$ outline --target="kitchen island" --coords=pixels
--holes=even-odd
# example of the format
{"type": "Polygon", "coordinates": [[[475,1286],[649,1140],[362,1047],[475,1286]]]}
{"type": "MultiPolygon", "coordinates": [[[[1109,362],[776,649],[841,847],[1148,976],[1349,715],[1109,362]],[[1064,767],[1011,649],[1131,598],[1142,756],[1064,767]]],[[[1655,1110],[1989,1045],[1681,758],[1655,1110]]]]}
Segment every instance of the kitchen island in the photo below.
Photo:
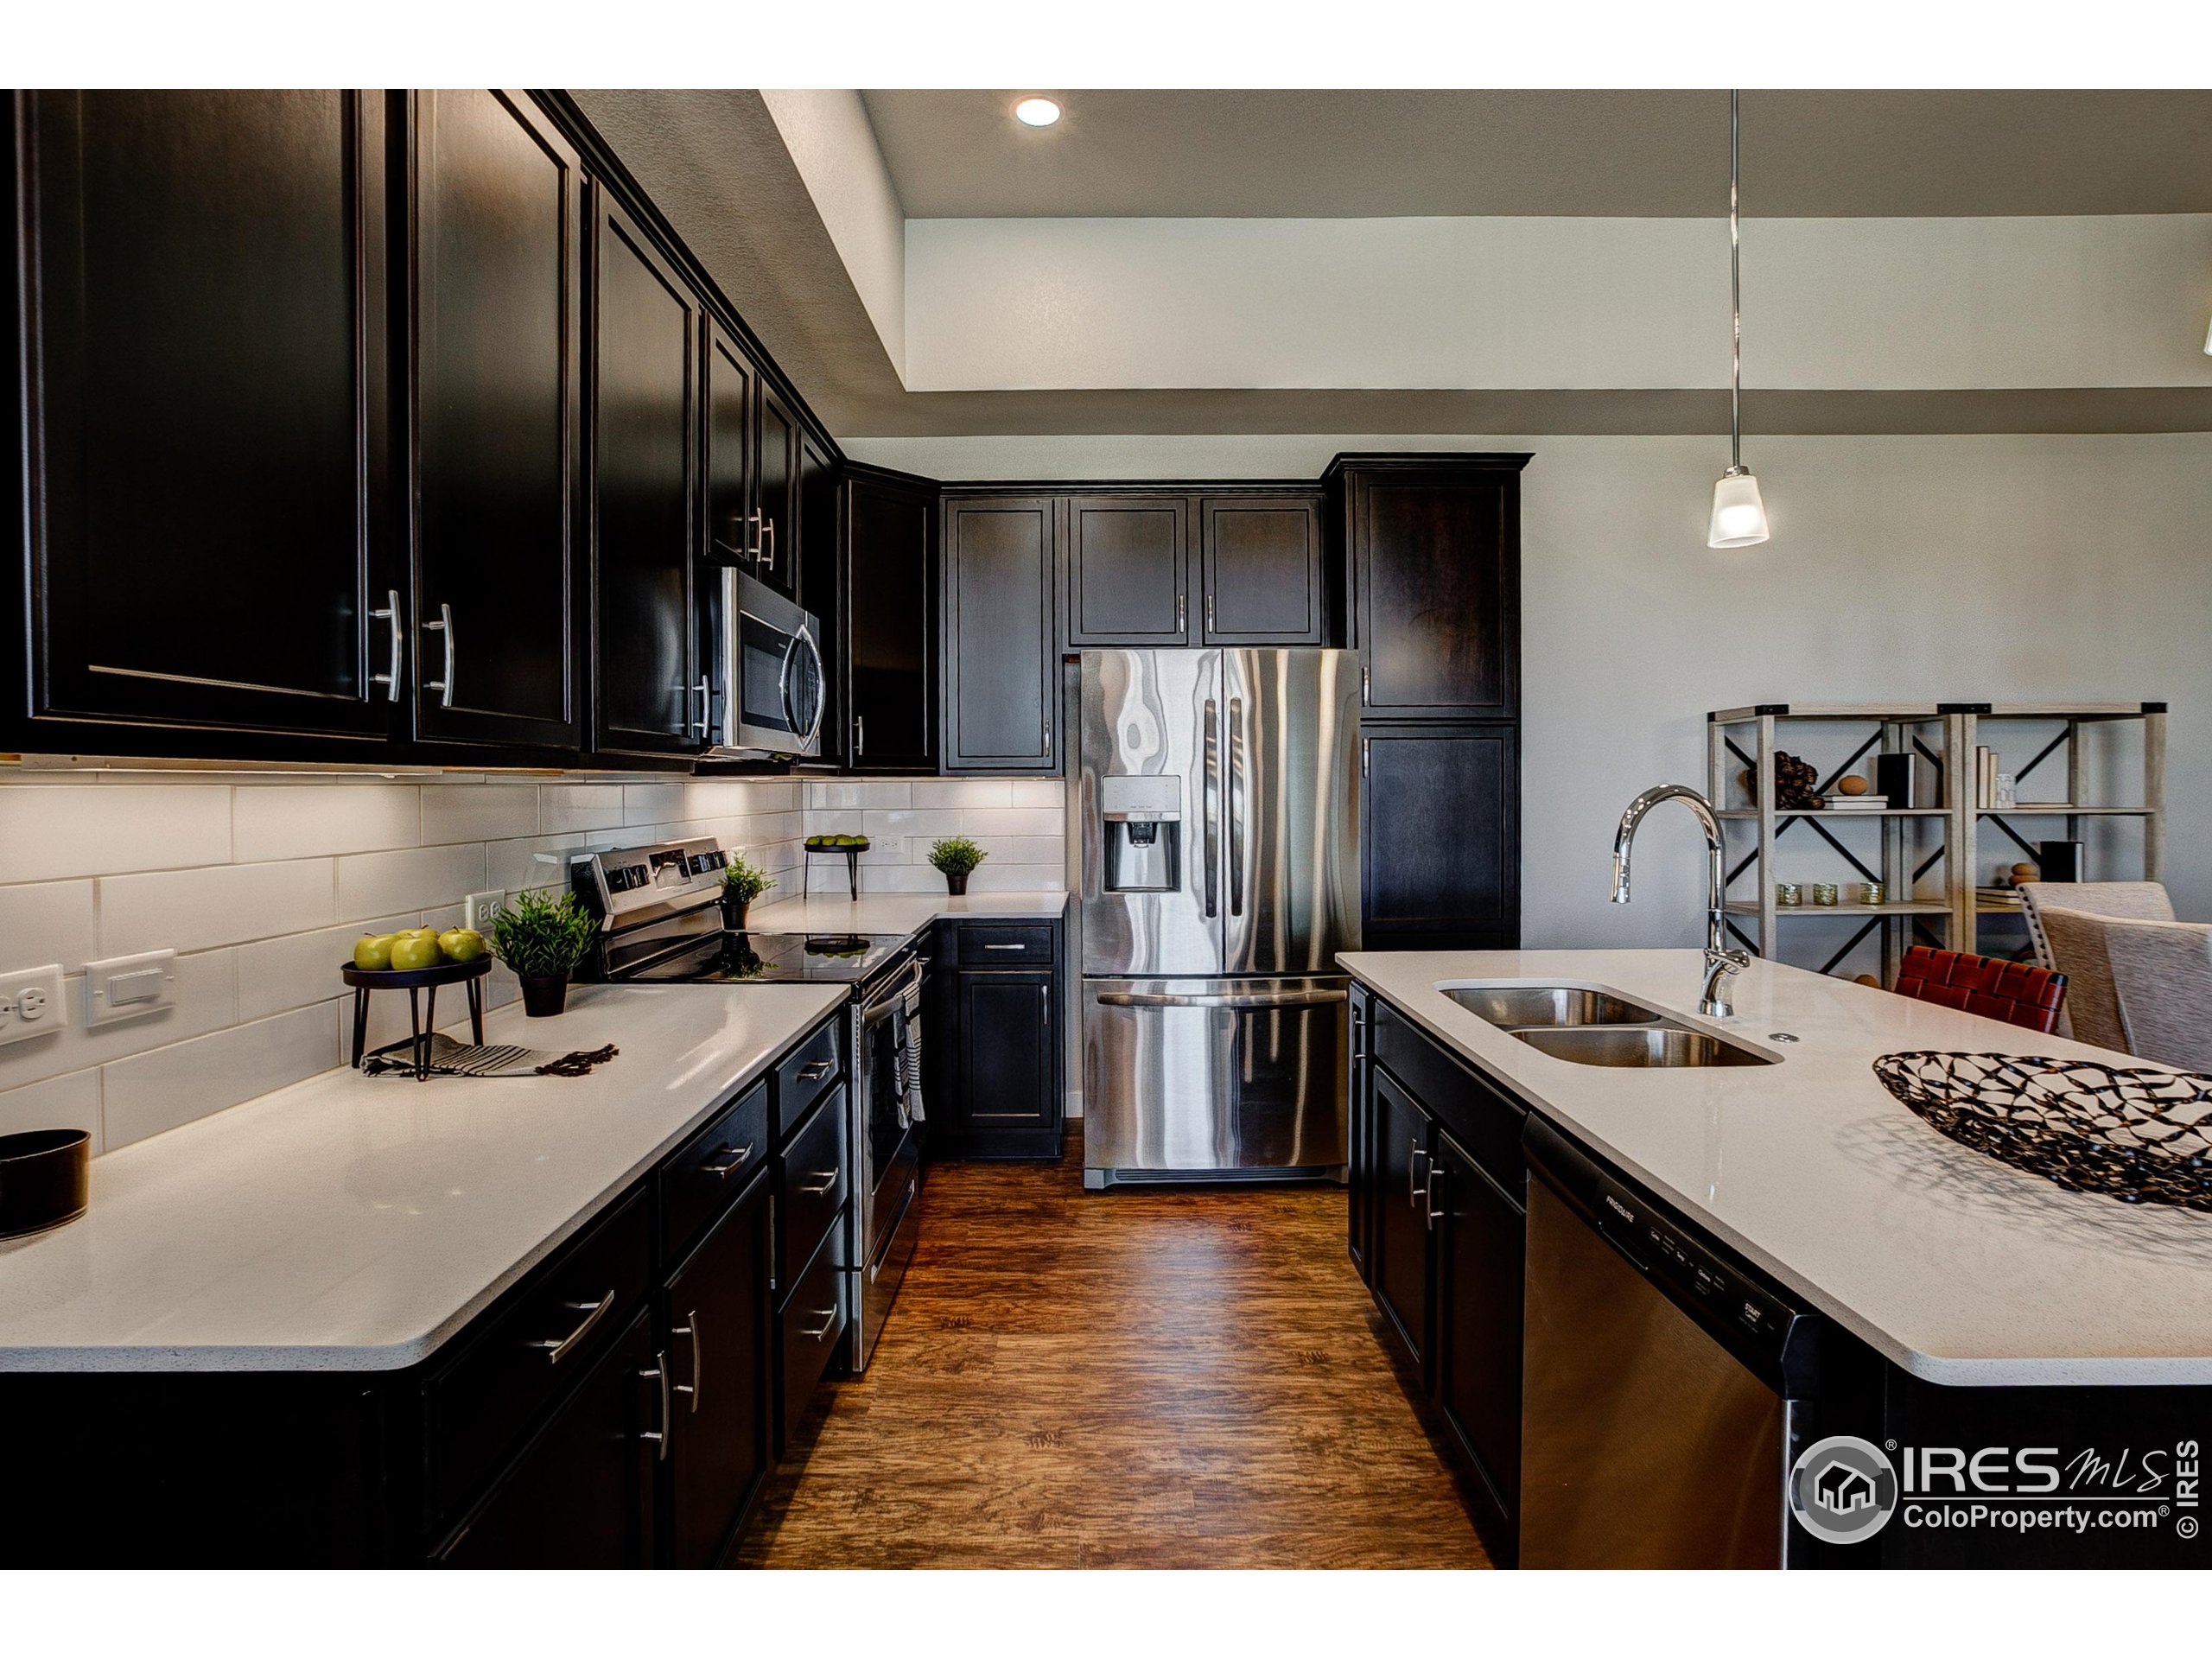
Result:
{"type": "MultiPolygon", "coordinates": [[[[1502,1524],[1510,1526],[1521,1498],[1522,1408],[1520,1369],[1493,1366],[1486,1385],[1466,1380],[1480,1351],[1520,1344],[1520,1300],[1476,1332],[1456,1322],[1451,1244],[1468,1226],[1440,1213],[1426,1279],[1407,1274],[1386,1236],[1401,1179],[1427,1212],[1420,1173],[1438,1154],[1479,1166],[1504,1205],[1526,1203],[1526,1170],[1502,1147],[1534,1143],[1529,1122],[1544,1124],[1651,1198],[1662,1224],[1712,1239],[1746,1266],[1746,1281],[1804,1311],[1821,1330],[1822,1420],[1903,1446],[2019,1447],[2024,1442],[2151,1460],[2177,1508],[2159,1535],[2167,1548],[2194,1538],[2194,1476],[2176,1467],[2212,1423],[2212,1216],[2075,1194],[1950,1141],[1894,1100],[1871,1070],[1879,1055],[1916,1050],[2104,1059],[2102,1051],[1769,962],[1754,962],[1732,984],[1732,1018],[1696,1015],[1702,959],[1690,950],[1350,953],[1341,959],[1371,1014],[1356,1066],[1354,1116],[1367,1094],[1369,1128],[1398,1103],[1389,1136],[1434,1117],[1408,1176],[1395,1138],[1374,1141],[1367,1176],[1368,1219],[1356,1169],[1352,1249],[1399,1338],[1472,1446],[1502,1524]],[[1452,999],[1449,989],[1516,983],[1591,988],[1646,1006],[1675,1025],[1743,1046],[1753,1063],[1671,1068],[1587,1065],[1546,1052],[1452,999]]],[[[1929,1535],[1891,1528],[1878,1546],[1885,1560],[1923,1560],[1929,1535]]],[[[1522,1247],[1516,1219],[1493,1226],[1499,1249],[1522,1247]]],[[[1482,1266],[1478,1255],[1456,1268],[1462,1285],[1482,1266]]],[[[1448,1182],[1438,1184],[1440,1212],[1455,1208],[1448,1182]]]]}

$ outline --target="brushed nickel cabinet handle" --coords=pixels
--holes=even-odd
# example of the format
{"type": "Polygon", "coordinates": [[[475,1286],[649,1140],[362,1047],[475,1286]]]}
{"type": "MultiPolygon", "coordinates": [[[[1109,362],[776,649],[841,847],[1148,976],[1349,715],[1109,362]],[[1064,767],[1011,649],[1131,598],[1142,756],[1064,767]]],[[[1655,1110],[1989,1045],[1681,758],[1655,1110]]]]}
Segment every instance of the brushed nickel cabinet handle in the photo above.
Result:
{"type": "Polygon", "coordinates": [[[657,1381],[659,1431],[641,1431],[639,1438],[657,1446],[657,1461],[667,1460],[672,1423],[672,1407],[668,1356],[664,1351],[657,1354],[655,1365],[639,1373],[640,1378],[657,1381]]]}
{"type": "Polygon", "coordinates": [[[1432,1164],[1427,1184],[1423,1194],[1427,1230],[1433,1232],[1437,1220],[1444,1217],[1446,1211],[1433,1207],[1437,1196],[1434,1191],[1436,1181],[1447,1172],[1432,1164]]]}
{"type": "Polygon", "coordinates": [[[1215,610],[1215,598],[1211,593],[1207,595],[1205,608],[1205,626],[1207,634],[1211,637],[1216,630],[1215,610]]]}
{"type": "Polygon", "coordinates": [[[755,1149],[753,1145],[749,1144],[741,1148],[724,1147],[719,1154],[728,1161],[718,1164],[708,1164],[701,1166],[702,1172],[725,1178],[743,1166],[752,1156],[755,1149]]]}
{"type": "Polygon", "coordinates": [[[773,569],[776,560],[774,540],[775,524],[773,520],[764,518],[761,523],[760,553],[764,569],[773,569]]]}
{"type": "Polygon", "coordinates": [[[994,951],[1018,951],[1027,950],[1026,944],[986,944],[982,949],[994,951]]]}
{"type": "Polygon", "coordinates": [[[865,719],[863,715],[855,715],[855,732],[854,752],[855,760],[865,752],[865,719]]]}
{"type": "Polygon", "coordinates": [[[424,689],[440,691],[442,707],[452,708],[454,701],[456,643],[450,604],[441,603],[439,620],[425,622],[423,626],[426,630],[442,632],[442,638],[443,679],[423,682],[424,689]]]}
{"type": "Polygon", "coordinates": [[[372,676],[372,683],[386,687],[387,702],[398,702],[401,693],[401,672],[404,653],[404,632],[401,620],[400,596],[397,589],[387,589],[387,607],[372,611],[371,617],[387,621],[389,632],[389,672],[372,676]]]}
{"type": "Polygon", "coordinates": [[[1177,607],[1175,632],[1179,634],[1186,631],[1185,613],[1185,595],[1179,592],[1177,598],[1177,607]]]}
{"type": "Polygon", "coordinates": [[[837,1309],[834,1306],[830,1309],[811,1311],[824,1322],[817,1328],[810,1330],[802,1328],[799,1334],[810,1339],[820,1341],[824,1339],[837,1323],[837,1309]]]}
{"type": "Polygon", "coordinates": [[[685,1325],[674,1327],[671,1334],[688,1338],[691,1351],[691,1381],[689,1385],[675,1384],[675,1392],[690,1396],[690,1413],[696,1414],[699,1408],[702,1390],[702,1343],[697,1311],[694,1309],[687,1312],[685,1325]]]}
{"type": "Polygon", "coordinates": [[[814,1181],[798,1185],[798,1191],[810,1196],[821,1196],[834,1189],[839,1180],[839,1172],[833,1170],[827,1172],[814,1172],[814,1181]]]}
{"type": "Polygon", "coordinates": [[[550,1364],[557,1364],[572,1352],[605,1316],[615,1302],[617,1292],[611,1289],[596,1302],[569,1301],[562,1305],[568,1309],[587,1314],[582,1322],[564,1338],[533,1340],[524,1344],[531,1348],[548,1351],[550,1364]]]}
{"type": "Polygon", "coordinates": [[[693,688],[699,698],[699,716],[692,724],[692,729],[703,735],[709,728],[711,707],[711,694],[709,682],[702,678],[693,688]]]}
{"type": "Polygon", "coordinates": [[[1416,1138],[1413,1142],[1409,1156],[1408,1174],[1408,1202],[1410,1205],[1426,1198],[1426,1187],[1415,1182],[1414,1166],[1416,1162],[1427,1160],[1427,1155],[1416,1138]]]}

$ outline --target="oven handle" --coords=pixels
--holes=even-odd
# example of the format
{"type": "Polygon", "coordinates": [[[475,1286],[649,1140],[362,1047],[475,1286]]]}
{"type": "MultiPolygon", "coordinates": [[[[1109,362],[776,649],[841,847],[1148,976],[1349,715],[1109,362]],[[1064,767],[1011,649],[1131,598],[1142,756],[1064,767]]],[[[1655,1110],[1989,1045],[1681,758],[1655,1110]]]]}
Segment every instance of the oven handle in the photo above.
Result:
{"type": "Polygon", "coordinates": [[[1183,995],[1179,994],[1101,992],[1095,998],[1099,1006],[1122,1007],[1192,1007],[1257,1010],[1318,1006],[1347,1002],[1350,997],[1347,989],[1322,989],[1280,994],[1183,995]]]}
{"type": "Polygon", "coordinates": [[[893,986],[878,1001],[863,1006],[860,1017],[862,1027],[872,1024],[887,1016],[906,1001],[920,987],[926,959],[915,958],[899,975],[893,986]]]}

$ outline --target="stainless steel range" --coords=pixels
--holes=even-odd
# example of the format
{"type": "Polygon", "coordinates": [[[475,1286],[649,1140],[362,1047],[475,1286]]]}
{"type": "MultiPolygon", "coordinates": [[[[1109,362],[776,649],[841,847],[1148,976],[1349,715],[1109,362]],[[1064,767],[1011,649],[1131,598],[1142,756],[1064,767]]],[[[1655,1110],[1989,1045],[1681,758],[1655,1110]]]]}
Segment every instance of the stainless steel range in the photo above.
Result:
{"type": "Polygon", "coordinates": [[[907,936],[734,931],[724,928],[718,899],[726,856],[712,839],[697,839],[579,855],[571,863],[572,883],[584,903],[602,918],[602,934],[588,976],[631,984],[745,984],[803,981],[849,984],[848,1046],[851,1071],[847,1095],[849,1188],[854,1193],[848,1304],[853,1336],[849,1363],[864,1370],[914,1250],[924,1118],[920,1061],[922,992],[929,960],[907,936]]]}

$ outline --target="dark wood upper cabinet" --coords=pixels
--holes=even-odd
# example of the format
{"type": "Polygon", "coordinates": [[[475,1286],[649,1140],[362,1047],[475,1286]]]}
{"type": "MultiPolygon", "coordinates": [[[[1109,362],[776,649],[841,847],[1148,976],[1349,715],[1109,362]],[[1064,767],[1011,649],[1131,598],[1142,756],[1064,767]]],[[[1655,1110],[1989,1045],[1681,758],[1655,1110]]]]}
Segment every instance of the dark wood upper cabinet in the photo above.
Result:
{"type": "Polygon", "coordinates": [[[842,633],[849,721],[846,753],[855,769],[935,772],[938,754],[937,626],[937,490],[926,481],[855,468],[843,485],[842,537],[845,543],[842,633]]]}
{"type": "Polygon", "coordinates": [[[802,514],[804,466],[801,423],[782,397],[761,377],[758,410],[757,508],[760,517],[754,575],[790,598],[798,596],[798,573],[802,557],[802,514]]]}
{"type": "Polygon", "coordinates": [[[1068,625],[1065,638],[1070,647],[1103,645],[1181,645],[1190,641],[1188,543],[1192,503],[1180,496],[1133,497],[1077,495],[1066,501],[1068,545],[1068,625]]]}
{"type": "Polygon", "coordinates": [[[1363,937],[1370,949],[1508,949],[1519,947],[1519,824],[1517,733],[1513,726],[1370,726],[1361,734],[1364,796],[1362,826],[1363,937]]]}
{"type": "Polygon", "coordinates": [[[1200,534],[1205,601],[1201,638],[1204,643],[1269,645],[1323,645],[1327,642],[1327,616],[1323,578],[1321,498],[1316,495],[1206,497],[1200,504],[1200,534]]]}
{"type": "Polygon", "coordinates": [[[697,431],[696,392],[702,317],[700,303],[639,226],[601,198],[595,247],[594,343],[593,660],[597,747],[685,753],[699,747],[706,724],[707,688],[696,670],[697,643],[692,619],[697,431]]]}
{"type": "Polygon", "coordinates": [[[702,394],[705,416],[704,461],[707,539],[711,559],[752,569],[758,556],[758,521],[753,492],[758,376],[753,364],[736,338],[718,324],[709,324],[702,394]]]}
{"type": "Polygon", "coordinates": [[[1372,719],[1510,719],[1517,716],[1519,689],[1518,468],[1526,457],[1511,456],[1491,466],[1421,462],[1345,465],[1341,473],[1351,572],[1351,645],[1363,654],[1366,715],[1372,719]]]}
{"type": "Polygon", "coordinates": [[[1058,501],[1050,497],[952,497],[944,510],[945,637],[946,771],[1054,772],[1058,765],[1055,726],[1058,672],[1055,638],[1058,501]]]}
{"type": "Polygon", "coordinates": [[[9,724],[77,721],[382,740],[392,728],[391,617],[373,618],[394,586],[387,505],[386,106],[383,94],[342,92],[95,92],[18,93],[18,251],[28,545],[29,627],[17,633],[30,656],[10,677],[30,689],[28,708],[10,693],[9,724]]]}
{"type": "Polygon", "coordinates": [[[582,336],[581,165],[576,149],[524,94],[472,90],[422,92],[414,97],[416,552],[415,677],[422,737],[573,749],[581,741],[576,573],[580,499],[582,336]]]}

